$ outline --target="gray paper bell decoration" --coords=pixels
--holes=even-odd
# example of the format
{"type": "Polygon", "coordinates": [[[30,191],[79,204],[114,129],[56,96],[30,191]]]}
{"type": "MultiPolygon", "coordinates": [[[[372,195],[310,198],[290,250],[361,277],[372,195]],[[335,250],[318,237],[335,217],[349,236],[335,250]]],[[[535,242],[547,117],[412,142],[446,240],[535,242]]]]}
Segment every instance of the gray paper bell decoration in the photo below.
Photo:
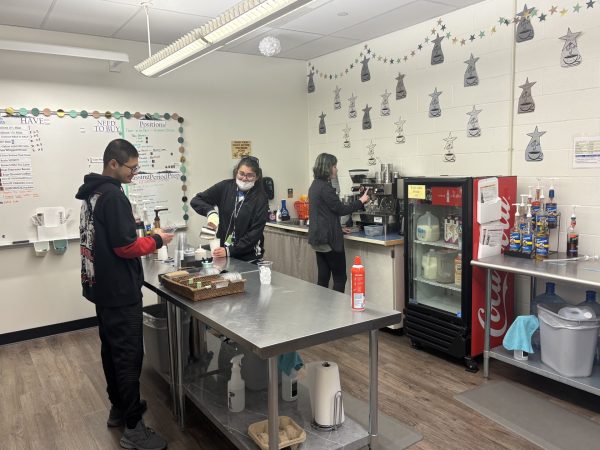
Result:
{"type": "Polygon", "coordinates": [[[534,10],[534,8],[528,9],[525,3],[523,11],[517,14],[520,18],[516,30],[516,42],[519,43],[527,41],[533,39],[534,35],[534,30],[530,19],[532,11],[534,10]]]}
{"type": "Polygon", "coordinates": [[[368,65],[369,59],[365,56],[361,62],[362,66],[361,71],[361,82],[365,82],[370,80],[370,73],[368,65]]]}
{"type": "Polygon", "coordinates": [[[326,114],[324,114],[323,111],[319,117],[320,118],[319,125],[319,134],[326,134],[326,129],[325,120],[326,114]]]}
{"type": "Polygon", "coordinates": [[[368,106],[368,103],[365,108],[362,110],[364,114],[363,113],[362,124],[362,129],[366,130],[372,128],[372,125],[370,117],[370,111],[372,108],[368,106]]]}
{"type": "Polygon", "coordinates": [[[525,157],[526,161],[535,162],[539,162],[543,161],[544,156],[542,151],[540,139],[541,136],[547,132],[543,131],[538,131],[538,127],[536,125],[534,132],[526,134],[531,137],[531,139],[526,148],[525,153],[525,157]]]}
{"type": "Polygon", "coordinates": [[[311,70],[309,74],[307,75],[308,79],[308,83],[307,87],[308,93],[313,93],[315,90],[315,86],[313,76],[314,78],[314,71],[311,70]]]}
{"type": "Polygon", "coordinates": [[[517,113],[519,114],[530,113],[535,111],[535,103],[531,91],[532,86],[536,84],[536,82],[529,82],[528,77],[525,83],[519,86],[522,90],[522,91],[518,100],[518,108],[517,113]]]}
{"type": "Polygon", "coordinates": [[[432,51],[431,60],[431,65],[435,65],[440,64],[444,62],[444,56],[443,51],[441,46],[441,42],[444,38],[442,35],[440,38],[439,33],[436,38],[437,39],[433,39],[434,46],[432,51]]]}
{"type": "Polygon", "coordinates": [[[398,77],[394,78],[397,80],[396,89],[396,100],[398,100],[406,98],[407,94],[405,86],[403,81],[405,76],[405,75],[400,73],[399,72],[398,77]]]}

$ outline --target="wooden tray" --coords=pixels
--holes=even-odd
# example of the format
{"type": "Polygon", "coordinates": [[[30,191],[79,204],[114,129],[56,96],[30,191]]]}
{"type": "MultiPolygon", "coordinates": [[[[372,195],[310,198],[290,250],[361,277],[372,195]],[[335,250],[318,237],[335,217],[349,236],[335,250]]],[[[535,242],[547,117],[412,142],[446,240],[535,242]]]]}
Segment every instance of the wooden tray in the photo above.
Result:
{"type": "Polygon", "coordinates": [[[168,289],[192,301],[199,301],[232,294],[245,292],[245,278],[238,281],[231,282],[222,278],[218,275],[200,276],[183,272],[175,272],[171,274],[165,274],[159,275],[160,282],[168,289]],[[197,287],[197,282],[201,282],[201,287],[197,287]],[[190,285],[190,278],[192,281],[190,285]]]}
{"type": "MultiPolygon", "coordinates": [[[[294,420],[287,416],[279,416],[279,439],[278,448],[281,449],[289,446],[292,450],[297,450],[299,445],[306,440],[306,432],[294,420]]],[[[268,450],[269,446],[268,439],[268,420],[258,422],[254,423],[249,426],[248,431],[249,435],[262,450],[268,450]]]]}

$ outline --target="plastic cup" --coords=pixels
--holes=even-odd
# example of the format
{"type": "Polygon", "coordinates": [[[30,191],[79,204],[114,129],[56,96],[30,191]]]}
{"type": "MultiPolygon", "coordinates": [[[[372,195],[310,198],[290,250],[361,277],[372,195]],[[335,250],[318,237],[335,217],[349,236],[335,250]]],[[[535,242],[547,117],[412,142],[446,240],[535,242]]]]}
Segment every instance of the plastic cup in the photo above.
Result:
{"type": "Polygon", "coordinates": [[[209,242],[211,253],[216,249],[220,247],[220,239],[213,239],[209,242]]]}
{"type": "Polygon", "coordinates": [[[260,283],[266,285],[270,285],[271,283],[271,275],[273,262],[271,261],[260,261],[262,262],[258,262],[259,273],[260,283]]]}

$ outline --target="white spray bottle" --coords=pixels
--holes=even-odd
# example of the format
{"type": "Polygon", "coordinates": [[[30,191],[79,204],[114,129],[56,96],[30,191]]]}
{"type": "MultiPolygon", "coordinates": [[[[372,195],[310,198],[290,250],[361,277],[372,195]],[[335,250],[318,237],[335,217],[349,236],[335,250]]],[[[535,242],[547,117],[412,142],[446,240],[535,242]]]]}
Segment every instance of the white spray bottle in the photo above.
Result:
{"type": "Polygon", "coordinates": [[[227,384],[228,398],[227,397],[228,407],[231,412],[240,412],[244,410],[245,406],[245,383],[241,376],[241,361],[244,356],[243,354],[235,355],[231,360],[232,366],[231,373],[231,377],[227,384]]]}

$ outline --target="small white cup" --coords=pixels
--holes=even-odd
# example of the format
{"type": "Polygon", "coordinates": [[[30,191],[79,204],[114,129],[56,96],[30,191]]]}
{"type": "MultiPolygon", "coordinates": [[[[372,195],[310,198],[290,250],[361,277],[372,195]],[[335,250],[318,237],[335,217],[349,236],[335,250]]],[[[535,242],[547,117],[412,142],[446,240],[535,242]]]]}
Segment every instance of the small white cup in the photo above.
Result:
{"type": "Polygon", "coordinates": [[[266,285],[270,285],[271,283],[272,261],[260,261],[262,262],[258,262],[259,273],[260,283],[266,285]]]}
{"type": "Polygon", "coordinates": [[[209,242],[211,253],[216,249],[220,247],[220,239],[216,238],[218,239],[213,239],[209,242]]]}

